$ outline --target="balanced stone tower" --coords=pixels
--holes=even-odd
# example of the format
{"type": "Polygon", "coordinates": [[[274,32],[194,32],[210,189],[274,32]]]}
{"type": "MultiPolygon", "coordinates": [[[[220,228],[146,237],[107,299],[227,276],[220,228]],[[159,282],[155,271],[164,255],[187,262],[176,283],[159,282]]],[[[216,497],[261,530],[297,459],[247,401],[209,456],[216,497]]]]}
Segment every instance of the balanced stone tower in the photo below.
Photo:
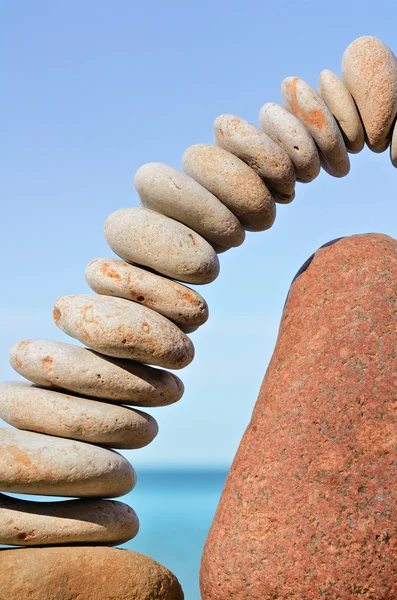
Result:
{"type": "MultiPolygon", "coordinates": [[[[182,369],[194,359],[194,347],[188,335],[207,321],[209,308],[200,294],[189,286],[211,283],[219,274],[219,254],[243,243],[246,231],[265,231],[275,222],[277,203],[287,204],[294,199],[296,182],[308,183],[317,177],[321,168],[334,177],[344,177],[350,170],[349,153],[359,153],[366,142],[374,152],[382,152],[390,145],[392,165],[397,166],[397,61],[390,49],[377,39],[366,35],[349,45],[342,60],[342,79],[329,70],[320,73],[319,92],[297,77],[286,77],[281,88],[283,106],[267,102],[260,111],[261,129],[234,115],[222,115],[215,120],[215,144],[197,144],[185,150],[182,171],[157,162],[140,167],[134,181],[143,208],[124,208],[110,215],[105,224],[105,238],[118,257],[92,260],[86,270],[87,281],[96,294],[75,294],[56,300],[53,315],[56,326],[84,346],[44,340],[22,340],[11,349],[11,365],[28,381],[0,384],[0,418],[13,427],[0,428],[0,492],[73,498],[58,502],[32,502],[0,494],[0,544],[26,548],[0,550],[0,600],[146,600],[182,600],[183,593],[175,576],[149,557],[112,547],[136,536],[139,520],[131,508],[115,499],[135,487],[135,469],[115,450],[140,448],[151,442],[157,434],[156,420],[141,409],[165,406],[180,400],[184,390],[181,380],[165,369],[182,369]]],[[[252,600],[306,598],[389,600],[396,598],[394,545],[395,499],[390,481],[396,461],[391,412],[380,405],[380,392],[387,400],[392,337],[395,326],[387,278],[395,277],[396,243],[381,236],[358,236],[318,252],[325,265],[316,282],[330,279],[329,288],[309,298],[303,283],[314,271],[318,255],[292,286],[280,334],[286,330],[288,351],[277,350],[271,366],[277,375],[264,385],[261,398],[230,475],[204,553],[201,574],[202,600],[225,600],[232,597],[252,600]],[[358,361],[350,367],[364,369],[368,348],[374,357],[385,339],[379,374],[371,362],[361,382],[350,379],[349,398],[371,403],[367,390],[381,381],[375,406],[368,406],[368,416],[385,428],[382,453],[375,426],[352,427],[352,439],[348,439],[350,406],[324,393],[317,426],[345,437],[336,446],[327,437],[320,472],[310,473],[310,464],[317,468],[321,437],[305,400],[312,387],[312,357],[302,334],[313,337],[328,356],[317,364],[328,386],[344,374],[332,370],[335,360],[347,365],[356,351],[358,361]],[[343,320],[343,335],[367,326],[368,334],[340,346],[329,344],[327,303],[332,302],[332,322],[342,318],[336,279],[342,276],[352,311],[357,311],[357,320],[343,320]],[[292,404],[290,379],[291,357],[308,367],[293,383],[300,396],[299,410],[292,404]],[[320,528],[321,511],[336,502],[347,518],[339,525],[328,511],[320,528]],[[382,285],[373,285],[368,298],[362,291],[375,270],[383,269],[382,285]],[[386,320],[371,303],[378,293],[382,296],[386,320]],[[329,404],[339,417],[324,422],[324,409],[329,404]],[[360,446],[357,438],[376,445],[373,456],[360,446]],[[310,318],[317,315],[306,332],[298,311],[310,318]],[[356,261],[350,271],[342,271],[351,254],[356,261]],[[362,265],[360,253],[378,258],[362,265]],[[351,482],[357,481],[357,501],[354,505],[351,482]],[[340,560],[340,570],[332,571],[332,560],[340,560]],[[366,519],[355,519],[358,505],[366,519]],[[300,487],[291,476],[306,479],[300,487]],[[373,526],[374,538],[362,532],[373,526]],[[299,440],[308,438],[309,445],[300,447],[299,440]],[[321,484],[325,501],[318,502],[321,484]],[[317,509],[315,527],[311,507],[317,509]],[[268,402],[269,388],[274,401],[268,402]]]]}

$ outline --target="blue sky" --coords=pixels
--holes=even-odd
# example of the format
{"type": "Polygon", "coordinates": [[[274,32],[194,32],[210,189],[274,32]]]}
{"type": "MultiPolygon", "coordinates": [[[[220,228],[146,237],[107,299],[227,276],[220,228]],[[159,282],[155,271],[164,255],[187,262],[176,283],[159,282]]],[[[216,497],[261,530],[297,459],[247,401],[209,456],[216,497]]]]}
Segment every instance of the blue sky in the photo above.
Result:
{"type": "MultiPolygon", "coordinates": [[[[395,2],[307,2],[212,1],[190,2],[75,0],[52,2],[19,0],[2,3],[2,95],[1,224],[2,290],[0,301],[0,378],[6,381],[15,377],[7,362],[10,345],[26,337],[69,341],[52,323],[51,313],[54,300],[62,295],[89,291],[84,279],[84,268],[91,259],[112,255],[102,235],[105,217],[118,208],[139,205],[133,186],[134,171],[145,162],[158,161],[180,168],[182,154],[190,144],[213,142],[213,121],[221,113],[232,113],[257,124],[259,108],[267,101],[280,102],[280,82],[287,76],[299,76],[316,87],[319,72],[326,67],[338,73],[344,48],[359,35],[376,35],[397,52],[395,2]]],[[[243,246],[220,256],[221,274],[214,284],[199,288],[210,304],[210,322],[192,337],[196,347],[196,360],[179,374],[187,385],[184,398],[175,406],[151,411],[160,423],[159,437],[149,448],[127,453],[134,465],[229,465],[247,424],[276,339],[282,308],[293,275],[318,246],[335,237],[373,230],[397,236],[396,170],[391,166],[387,152],[378,156],[366,150],[351,158],[351,174],[340,181],[322,173],[312,184],[298,186],[294,203],[279,207],[275,226],[268,232],[249,234],[243,246]]]]}

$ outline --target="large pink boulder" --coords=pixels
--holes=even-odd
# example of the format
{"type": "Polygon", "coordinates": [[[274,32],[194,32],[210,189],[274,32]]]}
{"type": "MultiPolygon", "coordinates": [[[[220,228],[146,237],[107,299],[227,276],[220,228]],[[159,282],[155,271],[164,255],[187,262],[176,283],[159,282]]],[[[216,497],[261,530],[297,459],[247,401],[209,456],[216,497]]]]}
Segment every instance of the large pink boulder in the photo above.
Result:
{"type": "Polygon", "coordinates": [[[372,234],[345,238],[319,250],[293,282],[283,314],[277,345],[262,386],[252,418],[243,438],[232,467],[204,551],[201,572],[202,600],[320,600],[393,600],[397,598],[396,506],[397,442],[397,241],[384,235],[372,234]]]}

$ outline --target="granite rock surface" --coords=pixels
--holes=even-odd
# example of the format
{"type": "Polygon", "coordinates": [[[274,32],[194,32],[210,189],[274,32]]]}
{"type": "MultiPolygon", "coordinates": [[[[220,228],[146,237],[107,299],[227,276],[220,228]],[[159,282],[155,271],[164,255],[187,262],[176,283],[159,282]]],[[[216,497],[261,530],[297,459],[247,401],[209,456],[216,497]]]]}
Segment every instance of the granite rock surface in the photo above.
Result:
{"type": "Polygon", "coordinates": [[[396,478],[397,472],[396,399],[397,345],[397,241],[385,235],[371,234],[345,238],[317,251],[292,284],[283,314],[277,344],[265,377],[252,418],[244,435],[230,472],[205,547],[201,569],[202,600],[225,600],[231,598],[250,600],[317,600],[322,597],[331,600],[393,600],[397,597],[396,478]]]}

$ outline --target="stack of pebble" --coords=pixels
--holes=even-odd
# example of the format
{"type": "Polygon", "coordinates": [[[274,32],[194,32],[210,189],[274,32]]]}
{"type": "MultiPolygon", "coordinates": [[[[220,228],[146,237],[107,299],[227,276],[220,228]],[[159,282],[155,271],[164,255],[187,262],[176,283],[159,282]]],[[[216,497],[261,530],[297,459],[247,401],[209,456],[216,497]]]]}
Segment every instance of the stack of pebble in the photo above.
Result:
{"type": "Polygon", "coordinates": [[[294,198],[296,181],[306,183],[316,178],[322,167],[334,177],[343,177],[350,171],[348,153],[358,153],[366,143],[375,152],[383,152],[390,144],[392,164],[397,167],[397,127],[392,131],[397,111],[397,60],[388,47],[375,38],[368,36],[357,39],[345,50],[342,66],[342,79],[327,69],[320,74],[319,92],[299,78],[289,77],[283,81],[281,92],[284,106],[267,102],[260,111],[261,129],[234,115],[222,115],[215,120],[215,145],[200,144],[189,147],[183,157],[183,172],[161,163],[146,164],[138,170],[134,182],[143,207],[117,210],[106,221],[105,234],[110,247],[121,259],[96,259],[87,266],[86,280],[97,295],[70,295],[56,301],[53,316],[58,327],[87,347],[37,340],[20,342],[11,350],[11,362],[16,371],[32,382],[0,385],[0,417],[17,429],[0,429],[0,490],[7,492],[74,497],[81,499],[40,505],[4,496],[0,497],[0,543],[14,545],[118,544],[134,537],[139,526],[135,513],[123,503],[101,499],[117,497],[132,490],[136,474],[125,458],[109,448],[139,448],[151,442],[157,433],[157,424],[150,415],[125,405],[152,407],[170,404],[181,398],[184,384],[173,374],[147,365],[179,370],[193,361],[194,347],[188,335],[208,320],[208,305],[197,292],[182,284],[208,284],[219,274],[218,254],[243,243],[246,231],[262,231],[271,228],[276,216],[276,203],[290,203],[294,198]]]}

